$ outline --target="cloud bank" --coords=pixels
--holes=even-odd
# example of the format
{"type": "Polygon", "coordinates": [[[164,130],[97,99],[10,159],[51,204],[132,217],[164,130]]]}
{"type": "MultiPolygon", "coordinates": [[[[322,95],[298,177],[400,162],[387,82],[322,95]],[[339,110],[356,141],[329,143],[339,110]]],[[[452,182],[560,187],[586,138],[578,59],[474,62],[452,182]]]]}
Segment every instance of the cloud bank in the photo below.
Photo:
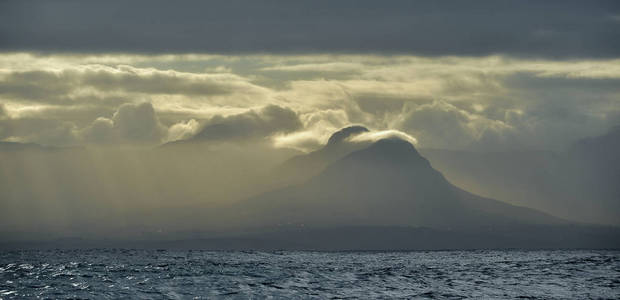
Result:
{"type": "Polygon", "coordinates": [[[106,144],[123,144],[152,145],[195,137],[236,141],[266,139],[278,146],[310,151],[324,145],[333,131],[351,124],[360,124],[379,131],[396,130],[415,138],[419,147],[491,151],[513,149],[562,149],[582,137],[599,135],[620,123],[620,64],[617,59],[560,61],[556,60],[520,59],[502,56],[477,57],[439,57],[352,55],[258,55],[236,56],[202,55],[146,55],[124,54],[92,55],[78,54],[40,55],[32,53],[7,53],[0,56],[1,140],[31,142],[53,145],[106,144]]]}
{"type": "Polygon", "coordinates": [[[276,105],[268,105],[258,110],[254,110],[234,115],[224,117],[220,116],[216,116],[208,120],[205,126],[192,138],[195,140],[211,141],[234,140],[250,140],[268,137],[278,133],[287,133],[299,129],[303,126],[296,113],[290,109],[281,107],[276,105]]]}

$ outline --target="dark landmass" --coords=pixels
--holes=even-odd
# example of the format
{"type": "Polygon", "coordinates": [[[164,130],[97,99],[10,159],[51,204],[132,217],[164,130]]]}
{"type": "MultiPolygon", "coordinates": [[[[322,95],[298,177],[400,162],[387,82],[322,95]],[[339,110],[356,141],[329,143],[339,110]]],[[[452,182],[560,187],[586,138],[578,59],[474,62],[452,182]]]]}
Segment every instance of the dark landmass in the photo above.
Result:
{"type": "Polygon", "coordinates": [[[114,240],[62,239],[43,241],[17,241],[0,243],[0,249],[5,250],[28,249],[82,249],[105,248],[147,249],[192,250],[253,250],[264,251],[287,250],[344,251],[382,251],[449,250],[502,249],[526,249],[530,250],[551,249],[620,249],[620,229],[612,227],[564,225],[566,226],[526,226],[503,229],[488,228],[475,231],[442,230],[427,228],[399,227],[372,227],[302,228],[283,228],[238,234],[227,237],[211,237],[188,239],[144,240],[114,240]]]}
{"type": "MultiPolygon", "coordinates": [[[[1,143],[2,161],[7,164],[57,164],[45,178],[57,186],[57,197],[75,206],[66,208],[82,219],[82,226],[113,224],[115,219],[156,224],[164,228],[184,224],[197,232],[189,234],[170,229],[163,234],[132,234],[130,222],[124,234],[73,238],[56,238],[63,235],[43,226],[35,232],[37,236],[3,231],[0,249],[111,248],[236,250],[322,250],[326,251],[369,250],[516,249],[620,249],[620,228],[574,222],[533,209],[475,195],[456,186],[433,167],[450,165],[463,171],[474,164],[479,169],[471,169],[472,177],[493,178],[490,183],[501,187],[521,185],[525,193],[563,187],[575,193],[572,179],[605,177],[609,180],[592,180],[582,184],[599,184],[614,192],[617,187],[612,181],[618,176],[616,153],[608,149],[617,146],[615,130],[607,136],[589,139],[576,144],[569,152],[559,155],[547,152],[524,152],[521,156],[511,153],[482,154],[428,151],[433,160],[428,160],[409,142],[396,138],[388,138],[377,141],[350,141],[357,135],[368,131],[365,127],[353,126],[335,133],[324,148],[308,154],[296,156],[284,162],[268,176],[264,168],[241,165],[236,171],[225,167],[231,162],[239,163],[239,157],[246,157],[243,147],[218,148],[196,142],[170,144],[164,147],[111,154],[46,147],[32,144],[1,143]],[[103,187],[91,190],[80,189],[76,182],[96,182],[100,178],[122,197],[135,196],[140,202],[115,202],[131,209],[120,213],[110,209],[105,201],[118,201],[105,194],[103,187]],[[232,203],[200,204],[207,190],[215,188],[209,195],[214,199],[235,195],[239,200],[232,203]],[[114,158],[104,167],[106,178],[99,172],[102,166],[89,165],[99,154],[114,158]],[[144,180],[139,187],[123,181],[126,170],[144,180]],[[150,167],[138,171],[130,168],[137,160],[150,167]],[[559,175],[580,169],[579,175],[559,175]],[[195,199],[192,202],[174,202],[178,199],[195,199]],[[228,161],[220,159],[222,153],[229,155],[228,161]],[[175,190],[185,190],[183,198],[175,190]],[[87,199],[97,206],[88,207],[87,199]],[[459,156],[464,161],[449,160],[459,156]],[[509,176],[501,172],[512,170],[509,176]]],[[[7,173],[0,184],[6,196],[17,197],[11,206],[37,196],[36,191],[19,190],[19,180],[27,181],[31,173],[7,173]]],[[[278,161],[279,153],[259,161],[278,161]]],[[[43,210],[49,220],[55,216],[43,210]]]]}

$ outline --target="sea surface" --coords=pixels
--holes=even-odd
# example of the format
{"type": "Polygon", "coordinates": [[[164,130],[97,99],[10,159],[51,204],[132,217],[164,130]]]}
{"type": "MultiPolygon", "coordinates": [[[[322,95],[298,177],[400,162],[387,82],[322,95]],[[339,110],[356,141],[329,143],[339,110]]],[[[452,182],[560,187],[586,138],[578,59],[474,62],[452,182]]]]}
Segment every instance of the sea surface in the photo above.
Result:
{"type": "Polygon", "coordinates": [[[512,299],[620,299],[620,252],[614,251],[442,251],[420,252],[237,252],[138,250],[99,250],[0,251],[0,299],[41,298],[152,298],[156,299],[227,298],[239,299],[250,298],[367,298],[512,299]]]}

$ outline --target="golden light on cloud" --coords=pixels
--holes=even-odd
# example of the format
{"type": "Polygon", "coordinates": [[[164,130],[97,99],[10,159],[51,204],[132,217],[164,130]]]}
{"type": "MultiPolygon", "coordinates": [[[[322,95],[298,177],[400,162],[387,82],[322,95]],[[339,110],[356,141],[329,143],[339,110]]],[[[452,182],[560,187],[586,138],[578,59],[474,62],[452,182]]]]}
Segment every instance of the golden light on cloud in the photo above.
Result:
{"type": "MultiPolygon", "coordinates": [[[[507,129],[512,132],[527,121],[515,120],[509,111],[522,111],[521,119],[527,118],[523,111],[535,111],[541,102],[528,102],[528,97],[537,97],[542,93],[536,84],[542,80],[553,82],[557,91],[544,94],[551,105],[563,105],[564,109],[580,111],[587,103],[585,99],[568,99],[562,104],[552,96],[572,97],[564,92],[580,80],[614,80],[620,78],[619,60],[578,60],[564,61],[519,59],[499,56],[481,57],[437,57],[358,55],[246,55],[242,56],[190,54],[143,55],[135,54],[38,54],[22,52],[1,54],[0,59],[0,74],[1,96],[8,115],[15,117],[56,118],[50,111],[66,111],[64,122],[76,122],[77,127],[84,126],[84,120],[71,121],[70,110],[89,109],[96,115],[91,118],[108,117],[123,103],[151,102],[165,126],[177,130],[193,119],[200,123],[199,119],[221,114],[230,114],[271,104],[292,108],[298,112],[306,127],[297,137],[277,138],[279,146],[296,141],[314,131],[314,142],[327,139],[328,131],[352,123],[360,123],[382,130],[397,130],[416,136],[428,131],[421,122],[403,122],[411,110],[432,109],[426,105],[439,101],[451,105],[434,107],[443,111],[435,115],[449,118],[463,130],[476,131],[467,138],[449,139],[450,134],[442,134],[449,140],[440,141],[437,137],[420,139],[421,146],[462,148],[482,138],[486,131],[500,135],[507,129]],[[404,124],[416,124],[411,129],[404,124]]],[[[580,129],[581,135],[602,130],[604,124],[617,110],[616,91],[611,84],[592,91],[597,100],[587,105],[599,112],[599,121],[592,120],[593,127],[580,129]]],[[[527,139],[521,143],[537,143],[527,139]]],[[[567,129],[568,140],[572,129],[567,129]]]]}

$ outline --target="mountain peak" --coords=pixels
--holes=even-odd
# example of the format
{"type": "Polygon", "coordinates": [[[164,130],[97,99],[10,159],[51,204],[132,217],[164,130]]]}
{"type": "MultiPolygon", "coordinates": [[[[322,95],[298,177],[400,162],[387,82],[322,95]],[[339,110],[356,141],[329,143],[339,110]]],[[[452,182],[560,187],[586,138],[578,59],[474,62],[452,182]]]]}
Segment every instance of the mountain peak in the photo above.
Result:
{"type": "Polygon", "coordinates": [[[390,137],[388,138],[384,138],[377,141],[370,147],[378,147],[383,148],[398,149],[401,151],[415,151],[417,154],[417,151],[413,145],[409,142],[400,138],[396,137],[390,137]]]}
{"type": "Polygon", "coordinates": [[[366,132],[370,131],[365,127],[357,125],[353,125],[355,126],[351,126],[343,128],[332,134],[328,140],[327,146],[338,144],[350,137],[356,135],[366,132]]]}
{"type": "Polygon", "coordinates": [[[389,138],[385,138],[377,141],[367,148],[357,152],[360,155],[375,160],[379,159],[382,160],[398,162],[402,162],[414,160],[425,160],[418,152],[412,144],[402,139],[394,137],[389,138]]]}
{"type": "Polygon", "coordinates": [[[343,180],[346,178],[366,178],[367,184],[375,186],[375,183],[383,184],[385,180],[391,181],[390,186],[398,182],[404,185],[411,185],[411,179],[424,181],[429,180],[439,180],[439,173],[433,169],[428,161],[418,153],[412,144],[404,140],[396,138],[386,138],[375,142],[368,147],[351,153],[339,160],[329,165],[324,171],[324,175],[334,181],[343,180]]]}

